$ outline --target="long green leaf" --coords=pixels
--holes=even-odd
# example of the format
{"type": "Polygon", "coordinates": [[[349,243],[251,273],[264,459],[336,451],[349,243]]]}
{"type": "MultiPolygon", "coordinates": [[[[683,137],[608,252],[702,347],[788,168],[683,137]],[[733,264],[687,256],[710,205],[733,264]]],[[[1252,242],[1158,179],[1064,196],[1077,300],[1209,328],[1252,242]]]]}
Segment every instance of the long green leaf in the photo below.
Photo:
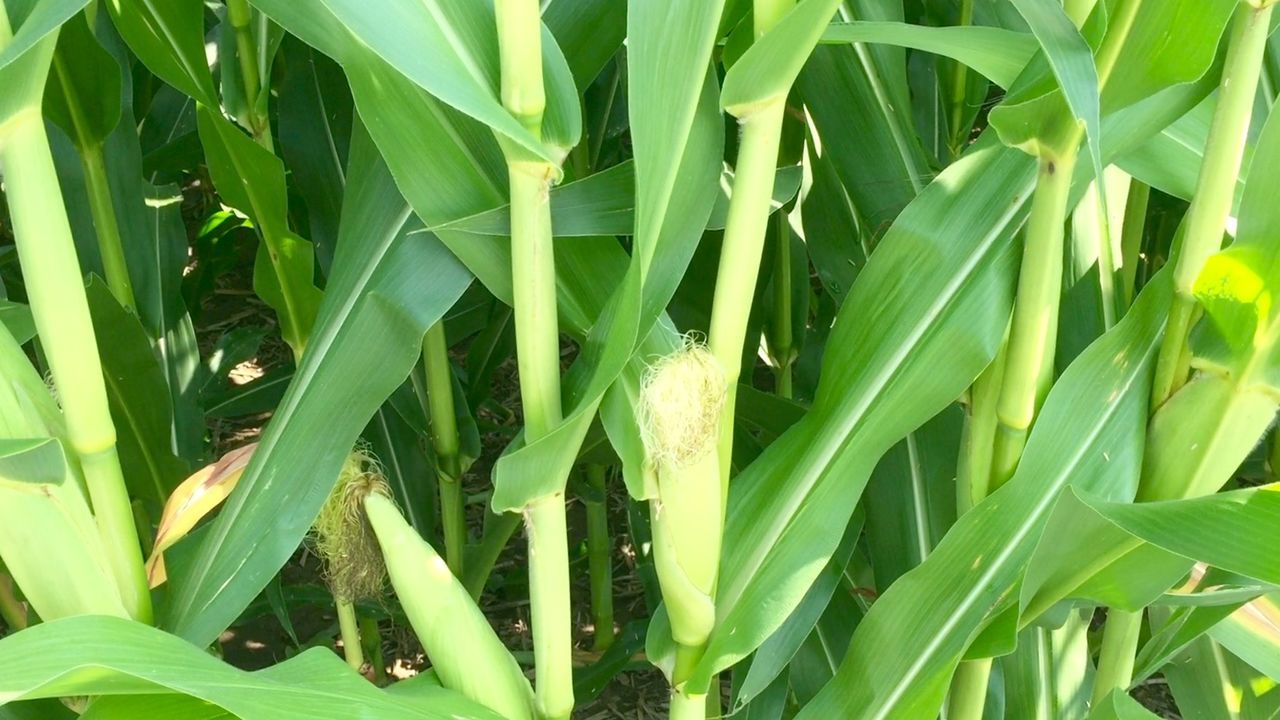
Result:
{"type": "Polygon", "coordinates": [[[279,315],[282,337],[293,349],[296,356],[301,356],[315,322],[322,295],[314,285],[314,252],[312,244],[289,231],[284,164],[273,154],[263,148],[215,111],[202,107],[198,111],[199,132],[208,160],[210,173],[224,201],[249,216],[261,233],[262,241],[254,271],[254,289],[279,315]]]}
{"type": "Polygon", "coordinates": [[[171,599],[166,626],[201,646],[216,637],[257,594],[294,551],[328,495],[348,452],[382,401],[405,380],[420,354],[421,339],[429,325],[439,319],[468,286],[472,276],[431,236],[408,236],[415,226],[407,223],[410,214],[367,138],[352,162],[335,267],[308,349],[248,468],[222,511],[184,563],[170,562],[171,599]]]}
{"type": "Polygon", "coordinates": [[[149,499],[158,509],[168,499],[170,492],[188,475],[189,467],[174,454],[171,445],[172,410],[165,378],[139,319],[121,307],[103,281],[93,277],[86,290],[91,316],[97,336],[111,339],[102,345],[100,352],[111,412],[117,431],[117,443],[122,468],[132,497],[149,499]]]}
{"type": "Polygon", "coordinates": [[[974,25],[938,27],[914,25],[906,23],[875,21],[834,22],[825,29],[821,40],[822,44],[852,43],[883,43],[916,49],[948,57],[969,67],[1001,87],[1009,88],[1025,68],[1039,47],[1034,37],[1026,33],[1000,28],[974,25]]]}
{"type": "Polygon", "coordinates": [[[175,693],[205,700],[245,720],[280,720],[372,718],[397,718],[497,720],[498,716],[459,695],[440,688],[422,690],[427,694],[414,703],[380,690],[350,670],[337,656],[327,649],[313,649],[267,670],[252,673],[233,668],[185,641],[142,624],[104,616],[81,616],[41,624],[0,641],[0,705],[20,700],[80,695],[130,696],[175,693]]]}

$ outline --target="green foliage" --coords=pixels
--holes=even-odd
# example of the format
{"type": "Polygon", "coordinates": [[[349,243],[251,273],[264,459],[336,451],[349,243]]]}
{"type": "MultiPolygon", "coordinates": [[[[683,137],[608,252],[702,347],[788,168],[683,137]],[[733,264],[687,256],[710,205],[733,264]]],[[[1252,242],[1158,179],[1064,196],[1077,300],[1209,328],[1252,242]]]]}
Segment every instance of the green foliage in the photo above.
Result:
{"type": "Polygon", "coordinates": [[[668,685],[644,703],[679,719],[1138,720],[1155,716],[1126,690],[1159,678],[1184,718],[1265,720],[1279,711],[1280,441],[1272,428],[1280,403],[1280,122],[1272,3],[1259,0],[1021,0],[934,2],[891,0],[380,0],[0,0],[0,718],[560,718],[591,713],[620,673],[663,673],[668,685]],[[287,638],[250,672],[239,647],[276,622],[287,638]],[[387,677],[419,645],[430,668],[410,680],[387,677]],[[614,578],[635,576],[644,593],[613,603],[614,578]]]}

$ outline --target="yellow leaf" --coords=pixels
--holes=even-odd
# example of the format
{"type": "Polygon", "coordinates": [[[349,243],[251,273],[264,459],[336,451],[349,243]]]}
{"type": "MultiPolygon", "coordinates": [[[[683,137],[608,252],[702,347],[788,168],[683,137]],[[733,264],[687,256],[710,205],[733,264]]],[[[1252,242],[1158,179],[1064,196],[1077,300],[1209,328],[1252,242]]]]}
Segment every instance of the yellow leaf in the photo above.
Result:
{"type": "Polygon", "coordinates": [[[165,583],[167,576],[162,553],[188,534],[195,525],[227,497],[235,487],[258,444],[254,443],[227,453],[215,463],[206,466],[193,474],[177,487],[166,502],[158,529],[152,553],[146,564],[149,586],[153,588],[165,583]]]}

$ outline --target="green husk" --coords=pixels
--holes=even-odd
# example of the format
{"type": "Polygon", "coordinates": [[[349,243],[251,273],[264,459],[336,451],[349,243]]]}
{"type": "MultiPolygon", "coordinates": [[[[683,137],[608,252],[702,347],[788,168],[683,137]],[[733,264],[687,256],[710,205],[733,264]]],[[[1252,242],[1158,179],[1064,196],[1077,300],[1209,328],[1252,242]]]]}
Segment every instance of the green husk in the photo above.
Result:
{"type": "Polygon", "coordinates": [[[651,504],[655,562],[676,643],[691,647],[699,647],[709,635],[715,619],[713,595],[719,567],[723,518],[720,508],[720,467],[717,449],[721,414],[726,398],[726,376],[717,359],[703,346],[690,340],[684,347],[654,364],[647,373],[641,392],[641,422],[650,472],[656,476],[659,497],[651,504]]]}
{"type": "Polygon", "coordinates": [[[377,493],[365,497],[364,506],[370,523],[381,546],[391,581],[441,683],[511,720],[531,720],[535,717],[533,692],[514,657],[508,652],[466,590],[449,569],[444,559],[412,529],[389,498],[377,493]]]}

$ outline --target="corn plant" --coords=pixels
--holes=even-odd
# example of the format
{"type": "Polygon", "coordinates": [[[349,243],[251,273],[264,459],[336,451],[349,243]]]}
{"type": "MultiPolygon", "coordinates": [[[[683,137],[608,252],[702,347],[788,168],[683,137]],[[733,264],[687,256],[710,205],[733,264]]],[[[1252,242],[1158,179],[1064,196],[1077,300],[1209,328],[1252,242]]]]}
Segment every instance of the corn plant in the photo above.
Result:
{"type": "Polygon", "coordinates": [[[312,0],[0,0],[0,246],[0,433],[0,718],[449,718],[559,720],[654,708],[672,718],[927,720],[1271,719],[1280,716],[1280,437],[1273,427],[1280,404],[1280,51],[1273,0],[312,0]],[[623,695],[622,686],[660,688],[654,700],[623,695]]]}

